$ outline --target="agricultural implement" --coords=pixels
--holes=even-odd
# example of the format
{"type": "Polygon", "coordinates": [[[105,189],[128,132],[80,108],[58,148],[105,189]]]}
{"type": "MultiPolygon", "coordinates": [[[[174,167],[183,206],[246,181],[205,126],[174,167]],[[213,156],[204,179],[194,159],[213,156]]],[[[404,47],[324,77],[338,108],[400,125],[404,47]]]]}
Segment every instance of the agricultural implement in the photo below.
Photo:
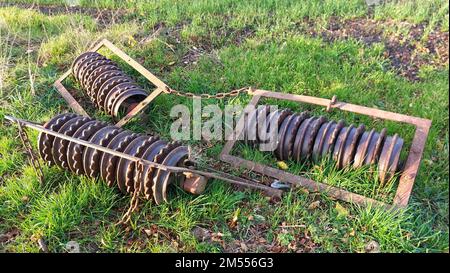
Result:
{"type": "MultiPolygon", "coordinates": [[[[254,146],[264,142],[264,135],[275,132],[268,124],[276,124],[277,143],[273,153],[280,160],[290,160],[301,162],[308,160],[317,161],[323,158],[331,158],[338,168],[376,166],[380,187],[400,171],[398,187],[392,205],[279,169],[257,163],[232,155],[232,150],[238,140],[235,138],[227,141],[220,155],[220,159],[234,167],[251,171],[290,185],[304,187],[311,191],[319,191],[341,200],[362,205],[372,204],[388,208],[392,207],[399,208],[407,206],[417,174],[431,122],[429,120],[337,101],[336,97],[329,99],[275,92],[250,88],[244,88],[211,96],[179,92],[171,88],[109,41],[103,40],[76,58],[70,69],[53,84],[76,114],[66,113],[58,115],[42,125],[11,117],[5,117],[18,124],[20,134],[31,155],[33,154],[23,128],[25,126],[39,131],[38,147],[41,158],[49,165],[56,165],[80,175],[99,177],[109,185],[118,187],[121,192],[133,195],[132,203],[140,196],[153,200],[158,204],[169,201],[167,193],[170,184],[177,184],[188,193],[199,194],[204,190],[208,177],[250,188],[261,190],[272,196],[281,197],[282,190],[268,186],[256,181],[235,176],[208,167],[206,172],[190,155],[189,148],[176,141],[167,141],[155,136],[134,133],[121,127],[143,110],[152,100],[162,93],[174,94],[189,97],[211,97],[220,98],[239,95],[244,92],[253,97],[247,107],[255,107],[254,111],[242,114],[234,130],[234,136],[243,136],[244,142],[254,146]],[[308,112],[294,113],[287,108],[271,112],[267,110],[268,106],[258,104],[262,98],[285,100],[325,107],[327,111],[337,109],[376,118],[409,124],[415,126],[415,132],[406,161],[399,170],[400,155],[404,145],[403,139],[396,134],[390,136],[385,129],[379,131],[367,130],[364,125],[346,125],[344,121],[332,121],[323,116],[310,116],[308,112]],[[96,108],[117,119],[124,113],[123,117],[114,125],[92,119],[65,87],[62,82],[72,74],[96,108]],[[152,83],[156,87],[150,94],[121,70],[117,64],[97,52],[104,45],[152,83]]],[[[39,163],[32,159],[33,165],[41,174],[39,163]]]]}

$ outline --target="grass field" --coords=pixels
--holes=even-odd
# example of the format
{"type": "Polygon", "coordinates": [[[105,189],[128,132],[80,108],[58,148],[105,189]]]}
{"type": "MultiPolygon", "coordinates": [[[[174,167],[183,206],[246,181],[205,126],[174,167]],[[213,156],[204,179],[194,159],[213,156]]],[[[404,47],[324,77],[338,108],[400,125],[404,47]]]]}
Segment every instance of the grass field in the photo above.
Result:
{"type": "MultiPolygon", "coordinates": [[[[449,252],[449,88],[448,51],[449,3],[443,0],[386,1],[383,5],[368,8],[364,0],[260,1],[230,0],[221,1],[193,0],[116,1],[110,0],[84,1],[2,1],[0,8],[0,252],[39,252],[38,240],[43,239],[51,252],[66,252],[68,241],[77,241],[82,252],[439,252],[449,252]],[[100,181],[76,176],[55,167],[44,167],[45,183],[41,185],[29,164],[15,127],[7,125],[2,116],[9,115],[43,123],[56,114],[70,109],[51,85],[91,43],[106,37],[175,89],[196,93],[217,93],[245,86],[327,98],[337,94],[339,100],[430,119],[433,123],[408,209],[398,213],[373,207],[365,208],[334,200],[325,195],[298,189],[286,194],[280,202],[273,203],[261,193],[238,190],[219,181],[211,181],[203,195],[192,196],[177,189],[170,203],[158,206],[150,202],[143,203],[127,228],[114,226],[128,207],[129,199],[100,181]]],[[[392,201],[396,183],[380,190],[370,170],[335,170],[330,163],[300,165],[286,162],[291,171],[384,201],[392,201]]],[[[192,104],[190,100],[161,94],[146,111],[147,121],[135,119],[125,127],[140,132],[153,132],[168,138],[171,121],[168,113],[175,103],[192,104]]],[[[377,128],[387,127],[389,132],[398,132],[410,145],[413,129],[407,126],[335,112],[326,115],[377,128]]],[[[189,141],[193,148],[203,151],[201,160],[217,159],[224,142],[189,141]]],[[[240,145],[235,153],[252,160],[278,166],[274,156],[240,145]]],[[[297,111],[307,109],[319,113],[324,110],[279,101],[279,106],[288,106],[297,111]]],[[[246,104],[250,98],[244,95],[217,103],[246,104]]],[[[150,90],[144,79],[124,65],[124,69],[150,90]]],[[[37,132],[29,130],[29,135],[36,149],[37,132]]],[[[95,116],[104,120],[110,119],[88,107],[95,116]]],[[[78,88],[72,79],[66,83],[73,90],[78,88]]]]}

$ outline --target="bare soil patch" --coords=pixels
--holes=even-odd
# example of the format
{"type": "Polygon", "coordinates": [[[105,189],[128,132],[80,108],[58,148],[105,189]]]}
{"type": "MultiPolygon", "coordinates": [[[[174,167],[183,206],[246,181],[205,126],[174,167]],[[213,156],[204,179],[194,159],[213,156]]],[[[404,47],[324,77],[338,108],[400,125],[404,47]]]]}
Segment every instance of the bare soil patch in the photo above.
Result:
{"type": "Polygon", "coordinates": [[[376,43],[383,43],[385,47],[384,55],[390,60],[392,68],[400,74],[412,81],[418,81],[419,77],[418,73],[421,66],[430,65],[439,68],[448,65],[449,59],[449,33],[437,30],[433,30],[426,36],[426,24],[416,24],[405,22],[401,22],[390,20],[376,20],[364,18],[359,18],[344,20],[335,17],[331,17],[326,28],[319,31],[314,27],[314,22],[310,20],[306,20],[306,32],[313,37],[319,37],[328,42],[339,40],[355,39],[361,42],[366,46],[370,46],[376,43]],[[399,29],[408,29],[407,33],[392,34],[386,30],[390,29],[399,29]]]}
{"type": "Polygon", "coordinates": [[[122,16],[127,14],[129,11],[122,9],[112,10],[114,9],[106,9],[86,7],[74,6],[50,5],[29,4],[21,3],[0,3],[0,7],[6,7],[13,6],[18,8],[35,10],[47,15],[51,16],[61,14],[80,14],[92,17],[96,21],[102,26],[112,24],[118,23],[122,21],[122,16]]]}

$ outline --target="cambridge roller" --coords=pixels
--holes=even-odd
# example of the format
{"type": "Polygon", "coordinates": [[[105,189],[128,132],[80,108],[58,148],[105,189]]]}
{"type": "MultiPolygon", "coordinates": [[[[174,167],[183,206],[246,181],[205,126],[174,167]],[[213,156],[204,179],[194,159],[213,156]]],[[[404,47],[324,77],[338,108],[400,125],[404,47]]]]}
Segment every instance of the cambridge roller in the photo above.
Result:
{"type": "MultiPolygon", "coordinates": [[[[135,162],[130,160],[102,152],[98,150],[40,132],[38,139],[38,146],[39,154],[48,165],[56,165],[79,175],[85,175],[91,177],[99,177],[111,187],[117,187],[121,192],[130,194],[138,191],[148,199],[153,199],[158,204],[168,201],[167,191],[170,184],[177,182],[181,183],[185,176],[146,165],[139,171],[135,162]]],[[[69,136],[133,156],[169,166],[183,166],[188,156],[188,148],[177,142],[170,142],[163,140],[156,136],[134,133],[91,118],[69,113],[65,113],[56,116],[44,124],[44,128],[69,136]]]]}
{"type": "Polygon", "coordinates": [[[244,124],[244,139],[247,144],[263,143],[269,133],[277,133],[277,144],[274,153],[279,160],[293,160],[298,162],[308,160],[318,161],[322,158],[329,157],[335,162],[337,168],[357,167],[376,164],[378,168],[378,177],[381,184],[391,179],[398,169],[400,156],[404,140],[397,135],[387,136],[385,128],[378,133],[373,129],[367,131],[364,125],[356,126],[352,124],[346,125],[344,121],[328,121],[324,116],[310,116],[309,112],[295,113],[288,109],[277,110],[269,113],[269,106],[261,106],[249,113],[244,124]],[[272,124],[278,126],[276,131],[271,131],[269,125],[272,124]]]}
{"type": "Polygon", "coordinates": [[[118,117],[121,112],[129,112],[141,101],[147,97],[148,93],[120,69],[117,64],[97,52],[85,52],[76,58],[72,65],[72,72],[76,80],[84,90],[92,102],[97,108],[114,117],[118,117]]]}

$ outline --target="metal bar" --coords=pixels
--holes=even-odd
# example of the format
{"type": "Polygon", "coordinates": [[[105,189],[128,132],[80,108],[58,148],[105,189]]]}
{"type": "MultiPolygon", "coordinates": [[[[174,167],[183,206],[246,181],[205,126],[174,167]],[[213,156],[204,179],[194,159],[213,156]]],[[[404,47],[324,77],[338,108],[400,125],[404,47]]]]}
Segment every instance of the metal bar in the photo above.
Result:
{"type": "Polygon", "coordinates": [[[303,187],[311,191],[315,192],[319,191],[328,194],[328,195],[337,199],[362,205],[375,205],[384,207],[388,210],[391,206],[383,202],[354,193],[329,185],[322,183],[300,176],[296,175],[258,163],[231,155],[223,155],[221,159],[237,168],[244,167],[248,169],[277,179],[282,182],[286,182],[296,186],[303,187]]]}
{"type": "Polygon", "coordinates": [[[430,120],[401,114],[367,107],[338,101],[333,102],[332,100],[320,98],[309,96],[290,94],[283,93],[258,89],[250,91],[249,90],[249,94],[253,94],[271,98],[273,98],[301,102],[318,105],[322,106],[327,107],[331,104],[331,108],[336,108],[344,111],[356,113],[374,117],[389,120],[416,125],[425,125],[430,122],[430,120]]]}
{"type": "Polygon", "coordinates": [[[99,49],[105,45],[104,42],[107,39],[103,39],[101,40],[97,43],[95,43],[87,50],[90,51],[97,52],[99,49]]]}
{"type": "Polygon", "coordinates": [[[75,99],[62,84],[58,79],[53,85],[61,95],[66,101],[71,109],[77,113],[81,115],[83,115],[89,117],[89,116],[82,106],[78,103],[75,99]]]}
{"type": "MultiPolygon", "coordinates": [[[[233,139],[230,140],[225,143],[224,147],[221,152],[220,157],[222,157],[222,155],[230,154],[232,149],[235,144],[235,143],[241,134],[244,128],[245,116],[243,112],[237,124],[233,139]]],[[[247,106],[256,106],[258,103],[260,99],[260,95],[254,95],[247,106]]]]}
{"type": "Polygon", "coordinates": [[[160,93],[164,91],[165,90],[159,87],[152,91],[148,96],[129,112],[117,123],[116,122],[116,126],[121,127],[126,124],[129,120],[135,116],[160,94],[160,93]]]}
{"type": "Polygon", "coordinates": [[[111,51],[117,55],[124,61],[131,66],[156,86],[160,88],[165,89],[167,85],[153,74],[140,64],[133,59],[120,49],[118,48],[110,42],[108,40],[104,39],[105,40],[102,40],[103,45],[110,49],[111,51]]]}
{"type": "Polygon", "coordinates": [[[413,187],[419,169],[422,156],[431,124],[430,121],[426,126],[417,126],[415,133],[411,146],[409,154],[407,159],[401,176],[399,180],[399,184],[394,199],[394,205],[401,207],[406,207],[408,203],[413,187]]]}

